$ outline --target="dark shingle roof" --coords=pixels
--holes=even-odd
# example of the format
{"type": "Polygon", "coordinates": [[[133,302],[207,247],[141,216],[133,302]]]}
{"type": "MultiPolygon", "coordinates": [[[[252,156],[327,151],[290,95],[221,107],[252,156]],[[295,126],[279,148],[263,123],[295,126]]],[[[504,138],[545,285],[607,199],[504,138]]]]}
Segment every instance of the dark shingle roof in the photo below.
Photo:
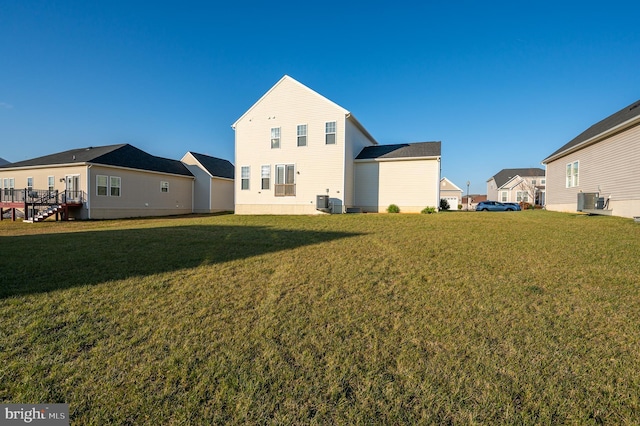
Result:
{"type": "Polygon", "coordinates": [[[108,165],[143,170],[189,176],[193,176],[185,165],[179,161],[154,156],[128,144],[120,144],[107,146],[80,148],[9,164],[1,167],[10,168],[59,165],[68,164],[81,164],[86,163],[108,165]]]}
{"type": "Polygon", "coordinates": [[[640,100],[639,100],[593,125],[546,158],[543,163],[549,159],[582,143],[627,121],[640,115],[640,100]]]}
{"type": "Polygon", "coordinates": [[[231,179],[234,179],[234,167],[232,163],[227,160],[222,159],[198,153],[190,152],[207,171],[213,176],[231,179]]]}
{"type": "Polygon", "coordinates": [[[531,177],[536,176],[545,177],[545,170],[540,168],[515,168],[513,169],[504,169],[499,172],[493,176],[497,186],[499,188],[506,184],[509,180],[517,175],[521,177],[531,177]]]}
{"type": "Polygon", "coordinates": [[[441,142],[437,142],[425,142],[389,145],[380,145],[365,147],[358,155],[355,159],[385,159],[404,158],[427,157],[441,156],[441,142]]]}
{"type": "Polygon", "coordinates": [[[5,159],[0,157],[0,165],[5,165],[10,164],[10,162],[6,160],[5,159]]]}

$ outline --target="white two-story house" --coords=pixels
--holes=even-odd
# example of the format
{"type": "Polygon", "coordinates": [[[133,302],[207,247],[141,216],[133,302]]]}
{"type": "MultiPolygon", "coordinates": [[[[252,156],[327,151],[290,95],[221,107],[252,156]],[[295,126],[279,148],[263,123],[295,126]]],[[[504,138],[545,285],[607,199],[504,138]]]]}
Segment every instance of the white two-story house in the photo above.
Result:
{"type": "Polygon", "coordinates": [[[284,76],[234,123],[236,176],[235,183],[235,214],[314,214],[322,212],[342,213],[352,208],[362,211],[383,211],[388,206],[381,203],[396,203],[407,211],[430,205],[438,206],[440,171],[440,141],[396,146],[384,153],[365,149],[379,146],[374,138],[350,112],[290,77],[284,76]],[[395,191],[403,185],[393,185],[393,181],[404,183],[404,187],[413,192],[412,185],[420,196],[398,197],[381,193],[386,190],[395,191]],[[380,181],[386,174],[377,171],[392,169],[392,162],[412,177],[408,185],[403,173],[396,173],[380,181]],[[319,209],[319,199],[329,199],[328,208],[319,209]]]}

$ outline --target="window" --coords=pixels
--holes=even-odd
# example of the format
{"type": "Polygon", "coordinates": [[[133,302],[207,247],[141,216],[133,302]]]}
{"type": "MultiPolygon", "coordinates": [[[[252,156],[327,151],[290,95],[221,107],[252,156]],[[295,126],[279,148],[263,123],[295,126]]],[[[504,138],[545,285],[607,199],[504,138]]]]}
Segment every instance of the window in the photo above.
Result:
{"type": "Polygon", "coordinates": [[[532,185],[536,185],[537,182],[534,178],[531,182],[532,185]]]}
{"type": "Polygon", "coordinates": [[[51,192],[55,190],[55,177],[53,176],[48,176],[48,191],[51,192]]]}
{"type": "Polygon", "coordinates": [[[280,148],[280,128],[278,127],[276,128],[271,128],[271,148],[280,148]]]}
{"type": "Polygon", "coordinates": [[[301,147],[302,146],[306,146],[307,144],[307,125],[305,124],[303,125],[298,125],[297,128],[297,146],[301,147]]]}
{"type": "Polygon", "coordinates": [[[328,144],[335,144],[336,142],[336,122],[334,121],[332,122],[326,122],[325,125],[325,143],[328,144]]]}
{"type": "Polygon", "coordinates": [[[566,167],[566,187],[568,188],[573,187],[577,187],[579,183],[579,162],[577,161],[572,163],[568,163],[566,167]]]}
{"type": "Polygon", "coordinates": [[[242,166],[241,169],[241,190],[248,190],[249,188],[250,171],[250,167],[248,166],[242,166]]]}
{"type": "Polygon", "coordinates": [[[501,191],[501,200],[502,202],[506,202],[508,201],[507,196],[508,198],[508,194],[507,191],[501,191]]]}
{"type": "Polygon", "coordinates": [[[27,189],[30,191],[34,190],[33,189],[33,177],[27,177],[27,189]]]}
{"type": "Polygon", "coordinates": [[[170,192],[169,191],[169,182],[167,181],[162,181],[161,180],[160,185],[161,192],[166,193],[170,192]]]}
{"type": "Polygon", "coordinates": [[[295,196],[295,165],[291,164],[275,165],[275,196],[295,196]]]}
{"type": "Polygon", "coordinates": [[[97,175],[96,179],[97,191],[98,192],[96,192],[98,196],[107,196],[108,194],[107,187],[108,189],[108,176],[101,175],[97,175]]]}
{"type": "Polygon", "coordinates": [[[516,201],[519,202],[528,202],[528,192],[524,191],[517,191],[516,194],[516,201]]]}
{"type": "Polygon", "coordinates": [[[266,190],[270,189],[270,165],[262,165],[261,168],[261,188],[262,190],[266,190]]]}
{"type": "Polygon", "coordinates": [[[121,178],[119,177],[115,177],[111,176],[109,179],[110,185],[110,196],[114,196],[119,197],[121,193],[121,178]]]}
{"type": "Polygon", "coordinates": [[[546,179],[541,179],[541,180],[540,184],[543,185],[547,184],[546,183],[546,179]]]}
{"type": "Polygon", "coordinates": [[[15,181],[14,178],[5,178],[3,179],[4,183],[3,185],[4,195],[7,196],[12,196],[13,194],[14,189],[15,185],[15,181]]]}

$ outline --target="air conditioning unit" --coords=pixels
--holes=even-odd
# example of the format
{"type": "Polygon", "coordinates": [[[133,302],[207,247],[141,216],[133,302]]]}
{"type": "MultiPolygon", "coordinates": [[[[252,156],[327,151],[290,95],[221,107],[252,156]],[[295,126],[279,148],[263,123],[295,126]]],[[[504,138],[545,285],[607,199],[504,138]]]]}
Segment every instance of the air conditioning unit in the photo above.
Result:
{"type": "Polygon", "coordinates": [[[582,212],[580,211],[587,210],[592,210],[597,209],[599,196],[599,193],[595,192],[596,193],[587,193],[579,192],[577,195],[577,211],[582,212]]]}
{"type": "Polygon", "coordinates": [[[327,195],[317,195],[316,202],[316,210],[328,213],[330,212],[329,200],[329,196],[327,195]]]}

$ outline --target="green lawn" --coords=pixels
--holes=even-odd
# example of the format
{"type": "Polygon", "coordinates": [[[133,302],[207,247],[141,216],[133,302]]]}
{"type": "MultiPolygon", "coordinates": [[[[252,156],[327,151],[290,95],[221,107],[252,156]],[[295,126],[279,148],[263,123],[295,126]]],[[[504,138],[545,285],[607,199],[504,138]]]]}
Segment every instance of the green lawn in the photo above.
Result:
{"type": "Polygon", "coordinates": [[[640,226],[629,219],[526,211],[513,213],[440,213],[435,215],[223,216],[30,224],[0,221],[0,403],[69,403],[72,424],[344,424],[640,424],[640,226]]]}

